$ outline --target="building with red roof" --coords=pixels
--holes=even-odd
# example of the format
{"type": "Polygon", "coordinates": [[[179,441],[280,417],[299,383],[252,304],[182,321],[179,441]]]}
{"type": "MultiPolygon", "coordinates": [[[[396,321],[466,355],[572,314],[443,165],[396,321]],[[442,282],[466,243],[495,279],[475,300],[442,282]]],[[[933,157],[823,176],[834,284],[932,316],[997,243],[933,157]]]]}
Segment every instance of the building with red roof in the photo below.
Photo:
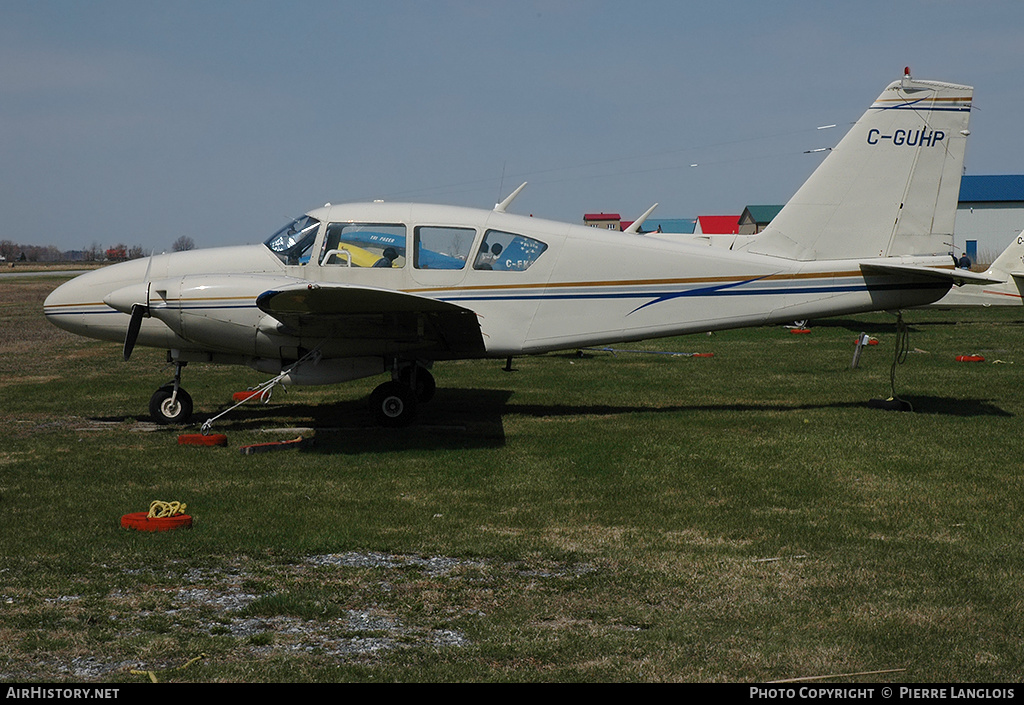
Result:
{"type": "Polygon", "coordinates": [[[739,215],[726,215],[724,216],[699,216],[694,230],[694,234],[738,234],[740,217],[739,215]]]}
{"type": "Polygon", "coordinates": [[[617,213],[601,213],[594,213],[584,214],[584,224],[593,227],[612,230],[622,230],[621,215],[617,213]]]}

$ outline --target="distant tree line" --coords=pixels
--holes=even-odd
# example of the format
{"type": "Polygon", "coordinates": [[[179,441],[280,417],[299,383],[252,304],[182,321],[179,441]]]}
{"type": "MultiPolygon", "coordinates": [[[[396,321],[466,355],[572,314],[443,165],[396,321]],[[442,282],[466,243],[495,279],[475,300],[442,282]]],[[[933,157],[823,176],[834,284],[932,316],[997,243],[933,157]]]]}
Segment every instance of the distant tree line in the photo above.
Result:
{"type": "Polygon", "coordinates": [[[22,245],[9,240],[0,240],[0,256],[9,261],[59,261],[63,259],[63,254],[56,246],[22,245]]]}
{"type": "MultiPolygon", "coordinates": [[[[124,243],[118,243],[105,249],[98,241],[80,250],[61,250],[52,245],[45,246],[16,243],[10,240],[0,240],[0,258],[8,262],[26,261],[33,262],[78,261],[88,262],[121,261],[146,257],[149,253],[140,245],[129,246],[124,243]]],[[[173,252],[195,249],[195,244],[191,237],[181,236],[172,245],[173,252]]]]}

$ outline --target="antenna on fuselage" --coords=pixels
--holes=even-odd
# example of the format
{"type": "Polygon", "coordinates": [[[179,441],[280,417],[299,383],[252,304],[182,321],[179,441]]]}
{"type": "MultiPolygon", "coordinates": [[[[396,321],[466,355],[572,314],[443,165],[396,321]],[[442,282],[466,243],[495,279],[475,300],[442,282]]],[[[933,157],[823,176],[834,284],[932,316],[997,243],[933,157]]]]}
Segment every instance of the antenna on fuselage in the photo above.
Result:
{"type": "Polygon", "coordinates": [[[656,209],[659,204],[655,203],[644,213],[622,232],[624,233],[637,234],[642,224],[652,212],[656,209]]]}
{"type": "Polygon", "coordinates": [[[501,202],[495,205],[494,210],[495,212],[504,213],[506,209],[511,203],[527,185],[527,182],[524,182],[505,199],[501,202]]]}

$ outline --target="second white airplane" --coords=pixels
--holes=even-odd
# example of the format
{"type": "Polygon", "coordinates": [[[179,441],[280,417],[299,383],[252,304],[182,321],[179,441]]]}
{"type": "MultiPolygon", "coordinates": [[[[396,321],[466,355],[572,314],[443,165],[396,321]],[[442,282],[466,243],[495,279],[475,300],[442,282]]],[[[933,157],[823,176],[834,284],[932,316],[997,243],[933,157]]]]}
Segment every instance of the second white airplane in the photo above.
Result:
{"type": "Polygon", "coordinates": [[[1024,235],[1017,235],[1006,248],[991,264],[982,275],[993,281],[983,286],[956,287],[931,307],[939,308],[985,307],[998,306],[1021,306],[1024,299],[1024,235]]]}
{"type": "Polygon", "coordinates": [[[44,302],[45,315],[55,325],[85,336],[123,342],[125,360],[136,344],[166,349],[176,368],[175,379],[155,392],[149,405],[152,418],[163,423],[185,423],[192,414],[192,399],[180,385],[181,369],[189,361],[247,365],[287,384],[330,384],[381,374],[390,375],[371,395],[372,406],[382,424],[409,424],[418,405],[433,395],[432,363],[443,360],[513,356],[673,335],[930,304],[944,296],[953,284],[990,282],[992,278],[953,268],[949,255],[972,99],[970,86],[912,79],[909,74],[888,86],[762,234],[726,248],[602,230],[506,213],[514,194],[491,210],[418,204],[377,202],[324,206],[288,224],[260,245],[181,252],[121,263],[75,278],[54,291],[44,302]]]}

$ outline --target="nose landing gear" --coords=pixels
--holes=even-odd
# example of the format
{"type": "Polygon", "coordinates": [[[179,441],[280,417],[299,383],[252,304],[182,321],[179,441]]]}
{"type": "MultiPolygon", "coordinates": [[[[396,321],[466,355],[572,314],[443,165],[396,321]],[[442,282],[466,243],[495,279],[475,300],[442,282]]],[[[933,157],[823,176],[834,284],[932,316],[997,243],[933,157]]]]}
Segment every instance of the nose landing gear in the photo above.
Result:
{"type": "Polygon", "coordinates": [[[193,409],[193,402],[191,396],[180,387],[181,369],[188,363],[180,362],[175,362],[175,371],[173,380],[162,386],[152,395],[149,405],[150,416],[155,423],[163,425],[174,424],[186,424],[191,417],[193,409]]]}

